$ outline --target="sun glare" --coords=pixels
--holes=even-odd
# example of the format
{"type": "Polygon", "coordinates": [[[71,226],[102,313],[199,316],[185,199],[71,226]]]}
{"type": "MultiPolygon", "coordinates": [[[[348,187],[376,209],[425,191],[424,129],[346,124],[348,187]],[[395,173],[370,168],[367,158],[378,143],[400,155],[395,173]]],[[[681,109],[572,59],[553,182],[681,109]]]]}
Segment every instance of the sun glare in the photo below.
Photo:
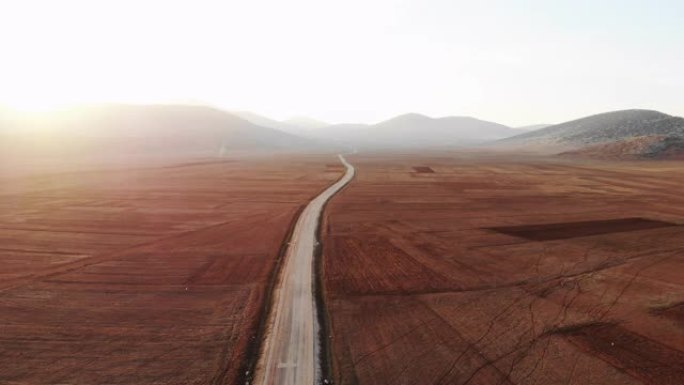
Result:
{"type": "Polygon", "coordinates": [[[6,106],[10,108],[19,112],[26,113],[41,113],[53,111],[63,107],[65,105],[57,102],[32,102],[34,101],[26,103],[2,103],[6,106]]]}
{"type": "Polygon", "coordinates": [[[66,90],[60,95],[55,95],[45,92],[41,95],[37,93],[33,93],[29,95],[23,95],[17,91],[12,98],[6,98],[0,99],[0,106],[14,110],[18,112],[31,114],[48,112],[67,107],[70,105],[77,104],[77,100],[69,96],[66,90]]]}
{"type": "Polygon", "coordinates": [[[589,14],[586,7],[571,7],[572,1],[540,2],[497,0],[482,2],[434,0],[430,7],[418,0],[392,0],[329,2],[310,0],[195,1],[121,0],[115,2],[24,0],[0,4],[0,102],[30,113],[75,104],[110,102],[130,103],[195,100],[233,110],[249,110],[281,119],[294,115],[311,115],[330,122],[375,122],[411,111],[433,116],[470,115],[515,125],[560,121],[601,111],[639,106],[654,107],[682,115],[680,66],[684,59],[684,50],[676,50],[683,38],[678,18],[683,8],[674,1],[667,7],[647,7],[643,0],[615,8],[610,1],[596,3],[589,14]],[[616,18],[607,30],[605,20],[616,18]],[[536,12],[525,12],[533,4],[536,12]]]}

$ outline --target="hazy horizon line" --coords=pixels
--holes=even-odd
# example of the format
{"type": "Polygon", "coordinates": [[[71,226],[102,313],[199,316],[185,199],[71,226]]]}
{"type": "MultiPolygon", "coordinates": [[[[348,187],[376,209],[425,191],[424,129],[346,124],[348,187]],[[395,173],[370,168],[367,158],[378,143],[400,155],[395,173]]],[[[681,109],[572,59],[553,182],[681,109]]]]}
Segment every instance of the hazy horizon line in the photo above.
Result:
{"type": "Polygon", "coordinates": [[[510,125],[494,119],[489,119],[475,115],[461,115],[457,114],[443,115],[436,115],[415,111],[409,111],[391,115],[379,120],[365,121],[332,121],[308,114],[291,114],[286,117],[277,117],[251,109],[223,107],[212,103],[189,101],[130,102],[108,101],[94,102],[72,103],[46,108],[34,109],[17,107],[6,103],[0,103],[0,111],[10,111],[22,115],[40,115],[75,109],[108,106],[193,106],[210,108],[228,113],[244,120],[248,120],[236,114],[243,113],[248,113],[280,123],[287,124],[289,120],[300,119],[309,119],[320,122],[326,126],[339,125],[367,125],[371,126],[391,120],[395,118],[407,115],[418,115],[433,119],[439,119],[456,117],[463,118],[468,118],[500,124],[512,128],[520,128],[541,125],[554,125],[586,117],[615,111],[638,110],[649,110],[656,111],[673,116],[679,116],[659,109],[640,107],[630,107],[626,108],[596,111],[585,115],[577,116],[571,119],[552,122],[532,120],[527,124],[510,125]]]}

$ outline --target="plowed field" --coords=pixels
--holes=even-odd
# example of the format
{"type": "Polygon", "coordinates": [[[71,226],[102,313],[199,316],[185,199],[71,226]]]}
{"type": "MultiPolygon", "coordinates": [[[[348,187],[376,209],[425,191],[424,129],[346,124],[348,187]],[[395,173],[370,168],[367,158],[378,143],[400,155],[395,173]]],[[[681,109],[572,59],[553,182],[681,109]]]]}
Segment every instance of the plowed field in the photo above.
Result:
{"type": "Polygon", "coordinates": [[[582,384],[612,385],[641,384],[676,385],[684,383],[684,190],[684,167],[677,162],[593,163],[558,160],[461,156],[349,156],[357,171],[357,178],[328,205],[323,236],[323,264],[326,302],[331,326],[332,365],[338,385],[418,384],[582,384]]]}
{"type": "Polygon", "coordinates": [[[286,233],[300,207],[341,175],[342,170],[324,166],[336,162],[333,156],[233,159],[122,170],[54,171],[24,175],[14,172],[0,176],[0,384],[236,384],[261,315],[266,288],[286,233]]]}

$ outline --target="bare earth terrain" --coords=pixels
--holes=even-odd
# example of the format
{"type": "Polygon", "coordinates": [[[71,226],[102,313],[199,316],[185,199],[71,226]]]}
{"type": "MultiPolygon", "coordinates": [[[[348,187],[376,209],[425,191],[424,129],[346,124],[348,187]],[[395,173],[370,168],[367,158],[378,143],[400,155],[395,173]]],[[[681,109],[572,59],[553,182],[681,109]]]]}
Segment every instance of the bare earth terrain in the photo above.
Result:
{"type": "Polygon", "coordinates": [[[257,330],[267,285],[285,237],[300,208],[342,174],[334,156],[304,156],[200,162],[124,170],[34,173],[30,176],[9,172],[0,176],[0,384],[236,384],[257,330]]]}
{"type": "Polygon", "coordinates": [[[337,384],[560,384],[571,385],[684,384],[684,168],[677,162],[591,163],[566,160],[480,158],[451,155],[442,156],[348,156],[358,173],[354,181],[328,204],[323,232],[325,297],[331,326],[332,364],[337,384]]]}

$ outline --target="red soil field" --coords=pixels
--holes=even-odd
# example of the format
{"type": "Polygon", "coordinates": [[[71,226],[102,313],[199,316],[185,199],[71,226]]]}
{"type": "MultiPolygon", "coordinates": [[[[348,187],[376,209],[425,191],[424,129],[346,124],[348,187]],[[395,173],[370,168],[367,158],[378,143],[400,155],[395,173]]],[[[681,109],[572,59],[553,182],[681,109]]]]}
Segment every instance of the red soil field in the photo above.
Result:
{"type": "Polygon", "coordinates": [[[678,162],[635,162],[615,163],[536,158],[452,155],[406,155],[357,155],[348,157],[357,170],[357,178],[328,204],[323,231],[323,275],[332,349],[332,364],[336,384],[605,384],[684,384],[684,180],[684,167],[678,162]],[[434,173],[415,172],[417,167],[429,167],[434,173]]]}
{"type": "Polygon", "coordinates": [[[32,172],[22,176],[15,172],[0,175],[0,384],[230,384],[237,383],[247,350],[257,328],[266,289],[282,243],[298,209],[340,176],[343,170],[324,166],[336,162],[333,156],[279,157],[197,162],[122,170],[32,172]]]}

